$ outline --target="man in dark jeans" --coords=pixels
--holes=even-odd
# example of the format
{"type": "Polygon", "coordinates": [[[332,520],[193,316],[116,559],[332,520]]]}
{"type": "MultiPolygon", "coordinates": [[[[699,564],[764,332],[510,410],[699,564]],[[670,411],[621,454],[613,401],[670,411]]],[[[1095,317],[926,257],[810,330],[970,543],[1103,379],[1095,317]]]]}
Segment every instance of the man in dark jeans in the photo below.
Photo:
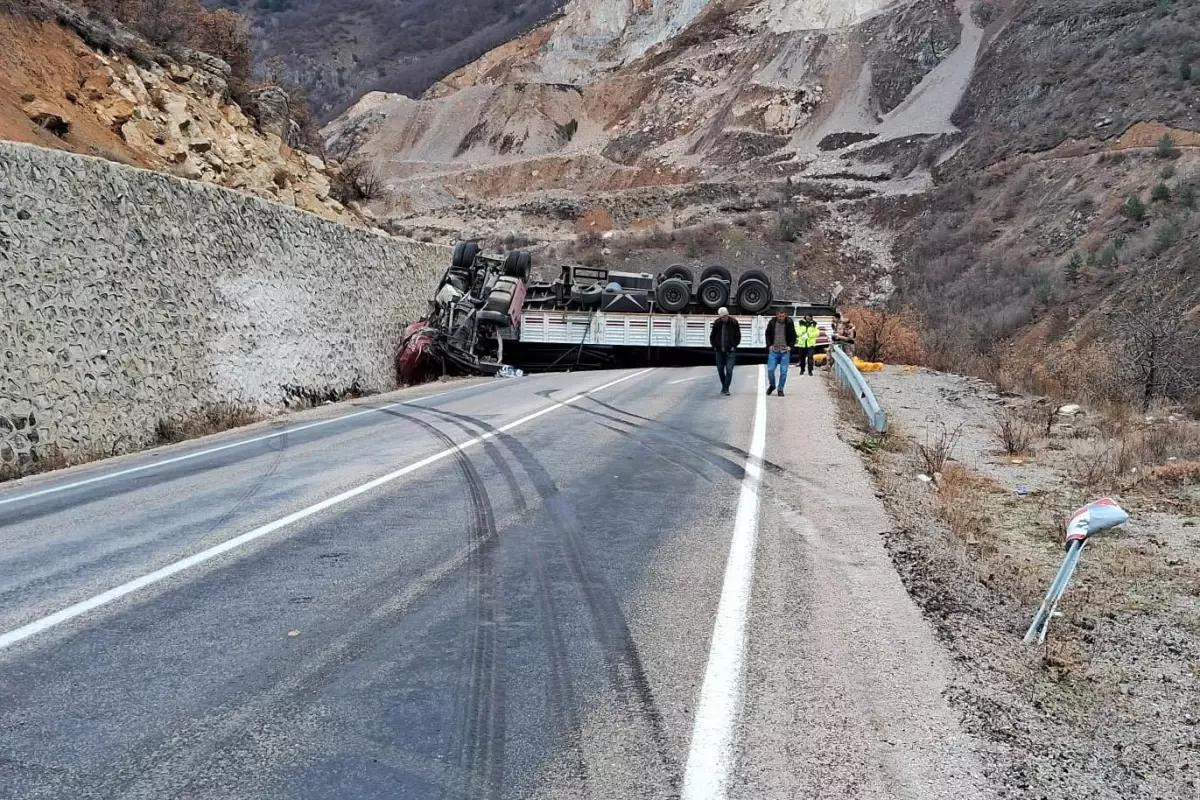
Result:
{"type": "Polygon", "coordinates": [[[778,309],[775,318],[768,321],[765,332],[765,339],[768,349],[767,374],[768,380],[767,394],[771,396],[778,388],[778,396],[783,397],[791,355],[791,351],[797,342],[797,333],[791,318],[784,309],[778,309]],[[776,378],[776,371],[778,371],[778,382],[776,378]]]}
{"type": "Polygon", "coordinates": [[[715,352],[718,373],[721,383],[721,395],[730,395],[729,389],[731,382],[736,359],[736,349],[739,345],[741,340],[741,332],[739,322],[729,314],[727,308],[721,306],[718,310],[718,318],[713,324],[710,334],[710,343],[715,352]]]}

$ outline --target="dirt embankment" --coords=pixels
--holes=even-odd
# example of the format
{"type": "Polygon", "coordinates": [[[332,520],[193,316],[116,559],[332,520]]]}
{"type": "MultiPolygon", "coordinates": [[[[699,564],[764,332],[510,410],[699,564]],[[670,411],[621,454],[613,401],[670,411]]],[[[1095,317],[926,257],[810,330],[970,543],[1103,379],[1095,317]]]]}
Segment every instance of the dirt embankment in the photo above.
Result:
{"type": "Polygon", "coordinates": [[[303,209],[343,223],[361,224],[364,219],[330,195],[338,172],[318,157],[289,148],[276,134],[263,133],[236,103],[230,102],[222,82],[194,65],[165,60],[161,64],[139,63],[120,53],[101,53],[90,48],[77,35],[53,22],[0,15],[0,138],[80,153],[134,166],[170,172],[180,177],[211,183],[303,209]]]}
{"type": "Polygon", "coordinates": [[[1200,691],[1200,467],[1200,426],[1165,408],[1147,416],[1093,412],[1059,413],[1059,404],[1000,392],[982,381],[916,368],[891,367],[868,377],[893,426],[883,439],[862,432],[857,404],[846,397],[844,435],[862,451],[899,526],[887,534],[887,545],[904,582],[955,655],[959,669],[952,695],[971,728],[993,743],[991,773],[1008,797],[1192,800],[1200,790],[1200,760],[1195,739],[1200,691]],[[1130,514],[1130,524],[1092,537],[1042,647],[1020,641],[1062,558],[1065,520],[1077,508],[1101,495],[1112,495],[1130,514]]]}

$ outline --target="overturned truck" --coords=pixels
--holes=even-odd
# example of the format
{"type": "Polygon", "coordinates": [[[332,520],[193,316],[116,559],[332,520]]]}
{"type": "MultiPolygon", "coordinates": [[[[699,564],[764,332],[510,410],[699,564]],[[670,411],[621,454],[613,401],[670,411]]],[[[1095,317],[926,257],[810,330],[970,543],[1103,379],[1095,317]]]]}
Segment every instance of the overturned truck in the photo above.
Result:
{"type": "Polygon", "coordinates": [[[537,371],[709,363],[709,332],[718,308],[725,307],[740,321],[744,337],[739,351],[750,357],[766,358],[765,328],[768,318],[781,308],[796,318],[810,313],[821,328],[818,350],[827,348],[836,314],[832,303],[775,300],[769,276],[760,270],[748,269],[735,278],[724,266],[708,266],[696,277],[688,267],[676,264],[660,274],[626,272],[567,264],[553,281],[532,280],[532,256],[523,250],[497,255],[484,254],[475,242],[461,242],[455,247],[451,263],[434,292],[425,318],[407,327],[398,358],[399,379],[406,384],[416,384],[445,375],[494,375],[510,369],[537,371]]]}

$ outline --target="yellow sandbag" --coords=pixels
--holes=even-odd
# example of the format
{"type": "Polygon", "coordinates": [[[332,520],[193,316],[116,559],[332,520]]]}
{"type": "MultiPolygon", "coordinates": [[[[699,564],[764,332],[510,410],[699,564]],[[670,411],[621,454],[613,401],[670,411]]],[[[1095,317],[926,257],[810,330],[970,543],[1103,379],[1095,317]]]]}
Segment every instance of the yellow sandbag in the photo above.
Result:
{"type": "Polygon", "coordinates": [[[826,355],[824,353],[820,353],[813,356],[814,365],[815,364],[819,365],[824,363],[826,359],[826,355]]]}

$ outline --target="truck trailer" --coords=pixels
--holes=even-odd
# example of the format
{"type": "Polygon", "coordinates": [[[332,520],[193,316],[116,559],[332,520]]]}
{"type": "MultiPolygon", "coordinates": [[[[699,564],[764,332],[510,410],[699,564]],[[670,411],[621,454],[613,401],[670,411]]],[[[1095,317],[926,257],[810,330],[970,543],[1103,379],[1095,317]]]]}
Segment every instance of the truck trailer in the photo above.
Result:
{"type": "Polygon", "coordinates": [[[455,248],[451,263],[435,289],[426,316],[406,329],[397,364],[400,382],[413,385],[445,374],[494,375],[509,367],[527,372],[657,365],[706,364],[713,360],[708,336],[718,308],[726,307],[742,326],[742,343],[738,350],[743,360],[766,360],[765,323],[781,308],[795,318],[810,314],[819,325],[818,353],[828,348],[837,316],[834,304],[775,299],[769,276],[757,269],[744,270],[736,279],[724,266],[708,266],[697,277],[686,265],[673,265],[660,274],[625,272],[580,265],[563,265],[553,281],[532,281],[532,254],[516,250],[500,255],[484,254],[475,242],[460,242],[455,248]]]}

